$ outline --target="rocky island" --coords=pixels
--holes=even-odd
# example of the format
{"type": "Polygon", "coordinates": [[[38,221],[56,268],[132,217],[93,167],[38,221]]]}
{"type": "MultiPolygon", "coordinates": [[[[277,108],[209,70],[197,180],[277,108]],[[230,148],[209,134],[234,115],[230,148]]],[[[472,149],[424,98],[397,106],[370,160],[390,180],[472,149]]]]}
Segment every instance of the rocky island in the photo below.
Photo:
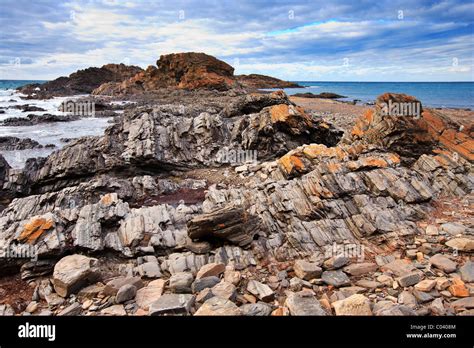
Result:
{"type": "MultiPolygon", "coordinates": [[[[442,110],[426,108],[415,97],[387,92],[379,97],[373,107],[359,107],[315,98],[289,97],[283,92],[260,93],[257,89],[299,87],[291,83],[259,75],[235,75],[232,66],[204,53],[180,53],[161,56],[156,65],[146,68],[113,64],[86,69],[44,84],[29,85],[19,89],[29,100],[85,94],[74,102],[91,102],[115,117],[102,136],[74,138],[45,158],[30,158],[23,169],[12,169],[0,154],[0,249],[4,254],[0,264],[0,314],[66,315],[249,315],[253,316],[318,315],[474,315],[474,274],[473,173],[474,147],[472,117],[460,122],[442,110]],[[386,105],[417,105],[421,113],[392,114],[386,105]],[[346,108],[347,118],[317,109],[333,107],[346,108]],[[123,113],[115,113],[117,101],[128,101],[123,113]]],[[[33,142],[4,138],[5,146],[38,146],[33,142]]]]}

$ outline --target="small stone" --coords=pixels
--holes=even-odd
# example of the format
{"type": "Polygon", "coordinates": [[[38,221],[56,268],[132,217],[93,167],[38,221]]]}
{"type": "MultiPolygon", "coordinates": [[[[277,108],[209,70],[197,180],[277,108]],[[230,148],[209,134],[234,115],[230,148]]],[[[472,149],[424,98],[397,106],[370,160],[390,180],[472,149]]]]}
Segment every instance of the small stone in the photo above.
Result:
{"type": "Polygon", "coordinates": [[[152,262],[146,262],[136,267],[139,274],[143,277],[150,278],[158,278],[162,277],[161,271],[158,263],[154,261],[150,261],[152,262]]]}
{"type": "Polygon", "coordinates": [[[439,234],[438,229],[435,225],[428,225],[426,228],[426,234],[431,236],[435,236],[439,234]]]}
{"type": "Polygon", "coordinates": [[[27,307],[26,306],[25,312],[30,313],[34,313],[38,308],[38,303],[35,301],[31,302],[30,302],[27,307]]]}
{"type": "Polygon", "coordinates": [[[391,277],[387,275],[383,274],[377,277],[377,281],[381,283],[386,285],[387,286],[391,286],[391,285],[393,281],[392,277],[391,277]]]}
{"type": "Polygon", "coordinates": [[[436,280],[426,279],[425,279],[415,285],[415,289],[420,291],[427,292],[431,291],[435,286],[436,284],[436,280]]]}
{"type": "Polygon", "coordinates": [[[286,299],[285,304],[288,308],[292,316],[326,316],[327,314],[319,302],[314,295],[308,295],[305,291],[301,291],[296,293],[290,292],[286,299]]]}
{"type": "Polygon", "coordinates": [[[233,301],[235,299],[236,295],[236,287],[231,283],[227,282],[223,280],[212,288],[211,290],[213,295],[216,296],[233,301]]]}
{"type": "Polygon", "coordinates": [[[255,280],[250,280],[247,286],[247,291],[248,291],[253,295],[265,302],[268,302],[274,299],[274,293],[268,285],[262,283],[255,280]]]}
{"type": "Polygon", "coordinates": [[[54,307],[62,305],[65,301],[65,299],[57,294],[56,293],[52,293],[47,295],[46,294],[45,299],[46,301],[50,307],[54,307]]]}
{"type": "Polygon", "coordinates": [[[466,231],[466,227],[463,225],[456,223],[449,222],[441,225],[441,230],[451,235],[455,235],[462,234],[466,231]]]}
{"type": "Polygon", "coordinates": [[[235,167],[235,171],[236,173],[240,173],[247,172],[248,170],[248,166],[246,165],[243,165],[235,167]]]}
{"type": "Polygon", "coordinates": [[[136,302],[139,307],[145,310],[148,310],[150,305],[155,301],[162,295],[165,285],[165,281],[161,279],[157,279],[149,283],[148,286],[142,288],[138,290],[135,299],[136,302]]]}
{"type": "MultiPolygon", "coordinates": [[[[143,283],[140,277],[117,277],[107,282],[104,288],[103,289],[103,293],[107,296],[115,296],[119,290],[121,288],[125,285],[131,285],[135,286],[137,290],[143,287],[143,283]]],[[[100,292],[99,290],[97,293],[100,292]]]]}
{"type": "MultiPolygon", "coordinates": [[[[92,299],[98,296],[99,293],[104,293],[105,289],[104,285],[101,283],[97,283],[88,286],[82,289],[78,292],[77,297],[80,299],[92,299]]],[[[116,295],[116,290],[115,292],[113,295],[116,295]]]]}
{"type": "Polygon", "coordinates": [[[457,267],[457,264],[445,256],[441,254],[436,254],[429,259],[430,264],[431,264],[437,268],[447,273],[451,273],[455,271],[457,267]]]}
{"type": "Polygon", "coordinates": [[[215,296],[213,294],[211,289],[209,288],[205,288],[207,289],[204,289],[196,295],[196,302],[202,303],[215,296]]]}
{"type": "Polygon", "coordinates": [[[341,255],[337,255],[332,257],[328,259],[323,263],[323,267],[327,270],[333,270],[338,269],[348,264],[350,260],[346,257],[341,255]]]}
{"type": "Polygon", "coordinates": [[[305,280],[310,280],[316,278],[317,278],[321,275],[322,271],[322,270],[318,265],[317,263],[314,263],[303,260],[296,260],[293,267],[294,269],[295,275],[299,278],[305,280]]]}
{"type": "Polygon", "coordinates": [[[378,269],[378,265],[375,263],[357,263],[344,267],[343,271],[353,276],[360,276],[369,273],[374,272],[378,269]]]}
{"type": "Polygon", "coordinates": [[[254,296],[250,294],[244,294],[243,297],[246,301],[251,303],[255,303],[257,302],[257,298],[254,296]]]}
{"type": "Polygon", "coordinates": [[[444,306],[442,298],[438,298],[431,302],[430,306],[430,310],[433,315],[437,315],[441,316],[446,315],[446,310],[444,306]]]}
{"type": "Polygon", "coordinates": [[[461,237],[463,238],[455,238],[448,241],[445,244],[450,247],[457,250],[468,252],[474,251],[474,239],[472,239],[461,237]]]}
{"type": "Polygon", "coordinates": [[[441,291],[440,290],[440,294],[445,297],[449,298],[452,297],[451,293],[449,291],[445,290],[441,291]]]}
{"type": "Polygon", "coordinates": [[[371,280],[362,279],[362,280],[357,281],[355,284],[358,286],[369,289],[373,289],[381,287],[385,285],[380,282],[371,280]]]}
{"type": "Polygon", "coordinates": [[[456,300],[450,303],[450,306],[455,309],[469,309],[474,308],[474,297],[467,297],[462,299],[456,300]]]}
{"type": "Polygon", "coordinates": [[[188,272],[179,272],[172,275],[169,280],[169,287],[173,292],[178,293],[189,293],[192,291],[191,287],[194,280],[194,277],[192,273],[188,272]]]}
{"type": "Polygon", "coordinates": [[[469,260],[461,267],[460,266],[459,272],[463,281],[469,283],[474,283],[474,262],[469,260]]]}
{"type": "Polygon", "coordinates": [[[404,260],[398,259],[393,261],[382,266],[382,270],[385,271],[389,271],[399,277],[404,275],[408,273],[414,272],[417,270],[416,269],[411,262],[404,260]]]}
{"type": "Polygon", "coordinates": [[[225,265],[221,263],[209,263],[203,266],[202,266],[196,276],[196,279],[200,279],[202,278],[214,276],[217,277],[225,271],[225,265]]]}
{"type": "Polygon", "coordinates": [[[357,286],[351,286],[347,287],[344,287],[340,289],[340,291],[344,297],[349,297],[355,294],[359,294],[367,291],[366,288],[361,287],[357,286]]]}
{"type": "Polygon", "coordinates": [[[433,296],[432,296],[428,293],[416,290],[415,291],[414,289],[413,294],[419,303],[422,303],[427,302],[433,300],[433,296]]]}
{"type": "Polygon", "coordinates": [[[327,284],[337,287],[339,287],[350,284],[350,280],[344,272],[340,270],[337,270],[333,271],[327,271],[323,272],[321,277],[323,281],[327,284]]]}
{"type": "Polygon", "coordinates": [[[406,253],[406,257],[413,260],[414,259],[416,259],[418,252],[416,249],[410,249],[412,250],[407,250],[406,253]]]}
{"type": "Polygon", "coordinates": [[[225,269],[227,270],[224,273],[224,280],[235,285],[238,285],[241,279],[241,272],[233,270],[229,270],[225,269]]]}
{"type": "Polygon", "coordinates": [[[84,302],[82,305],[82,309],[85,310],[90,309],[88,308],[92,306],[93,302],[93,301],[89,299],[85,301],[84,302]]]}
{"type": "Polygon", "coordinates": [[[337,301],[332,304],[335,310],[336,315],[342,315],[346,316],[359,315],[369,316],[373,314],[370,305],[370,301],[363,295],[359,294],[355,294],[345,299],[337,301]]]}
{"type": "Polygon", "coordinates": [[[269,305],[263,302],[257,302],[259,303],[249,304],[245,304],[240,307],[239,307],[242,312],[243,315],[248,316],[269,316],[272,312],[272,307],[269,305]]]}
{"type": "Polygon", "coordinates": [[[207,276],[209,277],[199,278],[194,281],[192,285],[192,291],[193,293],[197,293],[201,291],[206,288],[211,288],[213,287],[220,282],[220,278],[219,278],[215,276],[207,276]]]}
{"type": "Polygon", "coordinates": [[[462,280],[458,279],[453,279],[453,283],[448,289],[451,294],[455,297],[469,297],[469,291],[462,280]]]}
{"type": "Polygon", "coordinates": [[[115,298],[116,303],[120,304],[133,299],[135,298],[137,292],[137,288],[134,285],[130,284],[125,284],[119,289],[115,298]]]}
{"type": "Polygon", "coordinates": [[[289,309],[286,307],[278,307],[278,308],[274,310],[271,314],[271,316],[289,316],[290,314],[289,309]]]}
{"type": "Polygon", "coordinates": [[[232,302],[226,299],[218,297],[213,297],[208,300],[196,311],[195,316],[237,316],[242,315],[242,311],[232,302]]]}
{"type": "Polygon", "coordinates": [[[451,284],[451,283],[448,279],[444,277],[441,277],[436,279],[436,289],[440,291],[447,289],[451,284]]]}
{"type": "Polygon", "coordinates": [[[149,315],[176,314],[188,314],[190,311],[193,304],[194,304],[195,296],[190,294],[163,294],[160,298],[152,303],[149,307],[149,315]]]}
{"type": "Polygon", "coordinates": [[[424,254],[421,252],[417,252],[416,255],[416,260],[419,262],[423,262],[424,260],[424,254]]]}
{"type": "Polygon", "coordinates": [[[80,314],[82,310],[80,303],[74,302],[74,303],[64,309],[60,312],[59,311],[58,316],[76,316],[80,314]]]}
{"type": "Polygon", "coordinates": [[[401,304],[405,305],[411,308],[415,308],[417,305],[417,301],[414,295],[408,291],[403,291],[399,294],[397,302],[401,304]]]}
{"type": "MultiPolygon", "coordinates": [[[[110,316],[126,316],[127,314],[127,312],[125,310],[123,305],[119,304],[115,305],[113,305],[104,309],[101,310],[101,314],[107,315],[110,316]]],[[[134,286],[132,285],[124,285],[127,286],[134,286]]]]}

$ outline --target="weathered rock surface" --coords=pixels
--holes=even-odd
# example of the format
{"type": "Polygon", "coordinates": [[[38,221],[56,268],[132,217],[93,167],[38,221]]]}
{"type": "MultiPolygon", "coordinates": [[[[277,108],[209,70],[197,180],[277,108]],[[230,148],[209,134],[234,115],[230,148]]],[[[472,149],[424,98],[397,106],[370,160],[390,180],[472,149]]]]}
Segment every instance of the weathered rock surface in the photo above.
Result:
{"type": "Polygon", "coordinates": [[[99,277],[99,273],[97,267],[97,259],[90,258],[82,255],[71,255],[63,258],[54,266],[53,281],[55,291],[61,296],[66,297],[70,294],[75,292],[89,283],[96,281],[99,277]]]}
{"type": "Polygon", "coordinates": [[[334,308],[336,315],[361,315],[368,316],[372,315],[372,311],[370,305],[370,301],[363,295],[359,294],[355,294],[345,299],[337,301],[333,303],[334,308]]]}
{"type": "Polygon", "coordinates": [[[232,302],[226,299],[218,297],[212,297],[205,302],[196,312],[194,315],[199,316],[237,316],[242,315],[242,311],[232,302]]]}
{"type": "Polygon", "coordinates": [[[323,308],[319,302],[312,293],[303,291],[301,292],[293,293],[293,292],[288,295],[285,304],[288,308],[292,316],[306,316],[304,315],[313,316],[323,316],[327,315],[326,311],[323,308]]]}

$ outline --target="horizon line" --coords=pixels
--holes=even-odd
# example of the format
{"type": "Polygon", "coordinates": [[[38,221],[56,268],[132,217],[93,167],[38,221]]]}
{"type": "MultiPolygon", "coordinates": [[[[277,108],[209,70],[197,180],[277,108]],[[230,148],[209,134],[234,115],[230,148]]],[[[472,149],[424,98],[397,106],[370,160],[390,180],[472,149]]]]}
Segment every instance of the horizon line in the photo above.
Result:
{"type": "MultiPolygon", "coordinates": [[[[367,81],[335,80],[286,80],[282,79],[282,81],[297,83],[320,82],[324,83],[328,82],[345,83],[349,82],[362,83],[474,83],[474,80],[450,81],[367,81]]],[[[50,81],[54,81],[55,79],[51,80],[47,79],[0,79],[0,81],[45,81],[49,82],[50,81]]]]}

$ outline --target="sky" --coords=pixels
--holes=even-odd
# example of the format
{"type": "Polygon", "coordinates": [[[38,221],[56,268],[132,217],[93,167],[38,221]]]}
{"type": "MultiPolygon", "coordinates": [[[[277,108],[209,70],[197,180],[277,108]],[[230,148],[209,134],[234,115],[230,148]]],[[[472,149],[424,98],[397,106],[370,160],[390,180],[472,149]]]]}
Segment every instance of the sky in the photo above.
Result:
{"type": "Polygon", "coordinates": [[[108,63],[124,63],[145,67],[155,64],[161,54],[192,51],[210,54],[233,65],[236,74],[260,73],[294,81],[474,81],[474,1],[447,0],[441,1],[407,0],[347,1],[309,0],[282,1],[250,0],[204,0],[194,1],[172,0],[88,0],[60,1],[0,0],[0,79],[53,79],[90,66],[101,66],[108,63]]]}

